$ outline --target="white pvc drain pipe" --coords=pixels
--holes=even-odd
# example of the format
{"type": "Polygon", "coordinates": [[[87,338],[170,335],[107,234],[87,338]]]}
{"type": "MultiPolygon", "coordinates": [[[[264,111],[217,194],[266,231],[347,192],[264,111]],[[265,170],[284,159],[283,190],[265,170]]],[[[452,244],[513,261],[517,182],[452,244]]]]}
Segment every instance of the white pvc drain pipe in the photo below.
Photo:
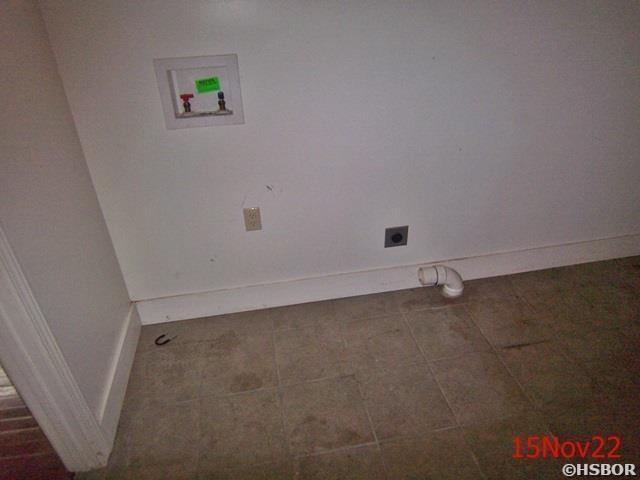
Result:
{"type": "Polygon", "coordinates": [[[451,298],[456,298],[462,295],[464,288],[463,280],[459,273],[455,270],[449,267],[442,265],[433,265],[435,266],[420,267],[418,271],[418,277],[421,284],[425,286],[442,286],[441,292],[444,297],[451,298]]]}

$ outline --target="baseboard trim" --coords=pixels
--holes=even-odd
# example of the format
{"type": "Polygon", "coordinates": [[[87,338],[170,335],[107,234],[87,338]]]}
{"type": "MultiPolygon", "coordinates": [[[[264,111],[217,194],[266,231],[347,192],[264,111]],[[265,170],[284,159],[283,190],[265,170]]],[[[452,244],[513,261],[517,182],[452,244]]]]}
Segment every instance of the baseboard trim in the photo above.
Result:
{"type": "Polygon", "coordinates": [[[107,384],[98,415],[98,420],[109,443],[113,445],[125,395],[129,377],[133,363],[141,328],[140,318],[136,306],[132,303],[122,327],[117,346],[113,356],[112,362],[109,372],[107,384]]]}
{"type": "Polygon", "coordinates": [[[137,306],[142,325],[209,316],[345,297],[418,287],[417,267],[438,263],[444,263],[458,270],[465,280],[510,274],[635,255],[640,255],[640,233],[621,236],[482,255],[463,258],[429,261],[408,265],[371,270],[343,273],[280,282],[138,301],[137,306]]]}

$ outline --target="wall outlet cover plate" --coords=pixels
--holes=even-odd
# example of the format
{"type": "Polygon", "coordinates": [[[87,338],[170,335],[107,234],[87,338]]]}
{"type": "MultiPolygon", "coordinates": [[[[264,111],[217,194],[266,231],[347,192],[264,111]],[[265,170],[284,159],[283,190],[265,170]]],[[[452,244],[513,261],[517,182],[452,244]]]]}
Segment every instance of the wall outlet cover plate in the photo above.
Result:
{"type": "Polygon", "coordinates": [[[390,227],[385,230],[385,248],[401,246],[407,245],[408,235],[408,226],[402,226],[398,227],[390,227]]]}
{"type": "Polygon", "coordinates": [[[262,230],[261,216],[259,207],[251,207],[249,208],[244,208],[243,212],[245,227],[245,231],[253,231],[262,230]]]}

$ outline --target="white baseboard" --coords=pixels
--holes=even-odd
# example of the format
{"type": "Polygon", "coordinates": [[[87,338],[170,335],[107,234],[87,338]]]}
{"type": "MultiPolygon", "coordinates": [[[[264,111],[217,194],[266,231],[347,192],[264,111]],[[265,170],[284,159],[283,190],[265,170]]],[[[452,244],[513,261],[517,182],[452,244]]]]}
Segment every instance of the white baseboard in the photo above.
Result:
{"type": "Polygon", "coordinates": [[[99,422],[109,443],[113,444],[115,437],[122,407],[140,333],[141,323],[135,304],[131,304],[127,317],[122,327],[118,343],[113,358],[108,377],[108,386],[103,397],[98,417],[99,422]]]}
{"type": "Polygon", "coordinates": [[[423,262],[416,264],[364,271],[344,273],[280,282],[138,301],[136,305],[143,325],[288,305],[419,287],[417,269],[421,266],[438,263],[443,263],[458,270],[466,280],[496,276],[635,255],[640,255],[640,233],[601,239],[462,258],[423,262]]]}

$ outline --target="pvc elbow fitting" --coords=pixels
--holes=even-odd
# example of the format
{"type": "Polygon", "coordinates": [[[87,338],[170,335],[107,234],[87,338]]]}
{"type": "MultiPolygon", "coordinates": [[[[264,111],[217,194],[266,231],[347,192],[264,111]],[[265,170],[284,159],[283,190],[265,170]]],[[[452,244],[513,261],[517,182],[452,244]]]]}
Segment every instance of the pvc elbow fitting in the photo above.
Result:
{"type": "Polygon", "coordinates": [[[425,286],[442,286],[441,291],[442,295],[448,298],[456,298],[462,295],[464,288],[463,280],[459,273],[455,270],[449,267],[442,265],[434,265],[436,266],[422,267],[418,269],[418,277],[421,284],[425,286]]]}

